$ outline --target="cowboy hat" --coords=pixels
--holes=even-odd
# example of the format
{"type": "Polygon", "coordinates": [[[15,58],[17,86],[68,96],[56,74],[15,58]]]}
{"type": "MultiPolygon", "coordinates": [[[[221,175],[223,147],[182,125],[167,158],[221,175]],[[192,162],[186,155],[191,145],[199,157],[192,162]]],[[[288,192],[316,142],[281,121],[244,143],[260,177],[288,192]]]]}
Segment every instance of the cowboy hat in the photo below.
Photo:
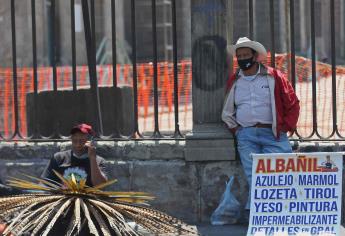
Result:
{"type": "Polygon", "coordinates": [[[228,52],[233,55],[236,55],[236,50],[239,48],[250,48],[254,50],[261,56],[265,57],[267,56],[267,52],[265,48],[261,43],[254,41],[252,41],[246,37],[242,37],[238,39],[235,45],[228,45],[228,52]]]}

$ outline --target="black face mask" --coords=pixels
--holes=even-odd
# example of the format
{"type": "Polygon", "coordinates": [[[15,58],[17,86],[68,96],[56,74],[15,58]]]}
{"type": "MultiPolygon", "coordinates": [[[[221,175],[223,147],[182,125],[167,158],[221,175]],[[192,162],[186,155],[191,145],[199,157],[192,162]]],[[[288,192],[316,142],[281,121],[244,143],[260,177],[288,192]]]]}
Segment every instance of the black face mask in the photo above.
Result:
{"type": "Polygon", "coordinates": [[[237,61],[240,68],[244,71],[249,69],[256,63],[253,59],[255,58],[253,57],[246,59],[242,59],[237,61]]]}

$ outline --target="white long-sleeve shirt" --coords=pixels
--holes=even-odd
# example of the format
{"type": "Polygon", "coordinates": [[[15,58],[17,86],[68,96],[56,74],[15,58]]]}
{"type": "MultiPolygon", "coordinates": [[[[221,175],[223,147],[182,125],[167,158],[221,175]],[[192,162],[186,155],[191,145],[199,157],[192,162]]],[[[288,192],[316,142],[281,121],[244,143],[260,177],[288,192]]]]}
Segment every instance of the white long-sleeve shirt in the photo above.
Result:
{"type": "Polygon", "coordinates": [[[271,96],[267,76],[260,75],[260,71],[256,74],[252,76],[246,76],[240,71],[238,80],[235,87],[235,95],[236,117],[236,122],[243,127],[247,127],[252,126],[258,123],[267,124],[272,124],[273,120],[272,113],[271,96]]]}

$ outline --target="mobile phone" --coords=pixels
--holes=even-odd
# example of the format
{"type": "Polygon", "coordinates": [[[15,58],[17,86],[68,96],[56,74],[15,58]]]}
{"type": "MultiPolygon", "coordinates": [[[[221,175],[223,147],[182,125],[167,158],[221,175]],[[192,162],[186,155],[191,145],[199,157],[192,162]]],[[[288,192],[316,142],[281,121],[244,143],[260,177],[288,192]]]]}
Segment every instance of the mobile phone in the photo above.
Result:
{"type": "MultiPolygon", "coordinates": [[[[96,143],[96,141],[95,141],[93,136],[89,135],[88,138],[87,142],[88,140],[91,144],[91,145],[95,147],[96,143]]],[[[84,143],[83,152],[87,154],[88,152],[88,148],[84,143]]]]}

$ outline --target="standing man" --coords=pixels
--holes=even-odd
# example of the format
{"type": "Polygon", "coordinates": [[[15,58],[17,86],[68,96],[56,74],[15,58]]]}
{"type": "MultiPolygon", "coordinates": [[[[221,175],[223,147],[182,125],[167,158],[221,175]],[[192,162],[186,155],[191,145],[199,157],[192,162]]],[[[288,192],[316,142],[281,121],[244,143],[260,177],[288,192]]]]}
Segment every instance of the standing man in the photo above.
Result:
{"type": "Polygon", "coordinates": [[[227,85],[227,93],[222,114],[222,119],[236,138],[238,150],[243,168],[246,175],[249,186],[249,194],[247,203],[245,209],[250,210],[250,190],[252,178],[252,153],[286,153],[293,152],[287,136],[287,132],[291,132],[295,130],[299,115],[300,108],[298,99],[290,83],[281,72],[273,68],[261,64],[260,61],[268,55],[263,45],[256,41],[252,41],[245,37],[238,39],[237,44],[228,47],[230,54],[236,55],[239,68],[229,79],[227,85]]]}
{"type": "Polygon", "coordinates": [[[72,148],[73,149],[56,153],[50,161],[42,174],[41,178],[47,178],[58,182],[62,182],[58,178],[53,171],[54,170],[61,174],[65,178],[71,178],[72,173],[78,182],[82,179],[86,179],[86,185],[93,186],[106,182],[107,178],[104,172],[105,166],[105,160],[101,157],[96,155],[96,149],[92,141],[94,134],[91,126],[86,124],[79,124],[71,129],[71,134],[72,148]]]}

